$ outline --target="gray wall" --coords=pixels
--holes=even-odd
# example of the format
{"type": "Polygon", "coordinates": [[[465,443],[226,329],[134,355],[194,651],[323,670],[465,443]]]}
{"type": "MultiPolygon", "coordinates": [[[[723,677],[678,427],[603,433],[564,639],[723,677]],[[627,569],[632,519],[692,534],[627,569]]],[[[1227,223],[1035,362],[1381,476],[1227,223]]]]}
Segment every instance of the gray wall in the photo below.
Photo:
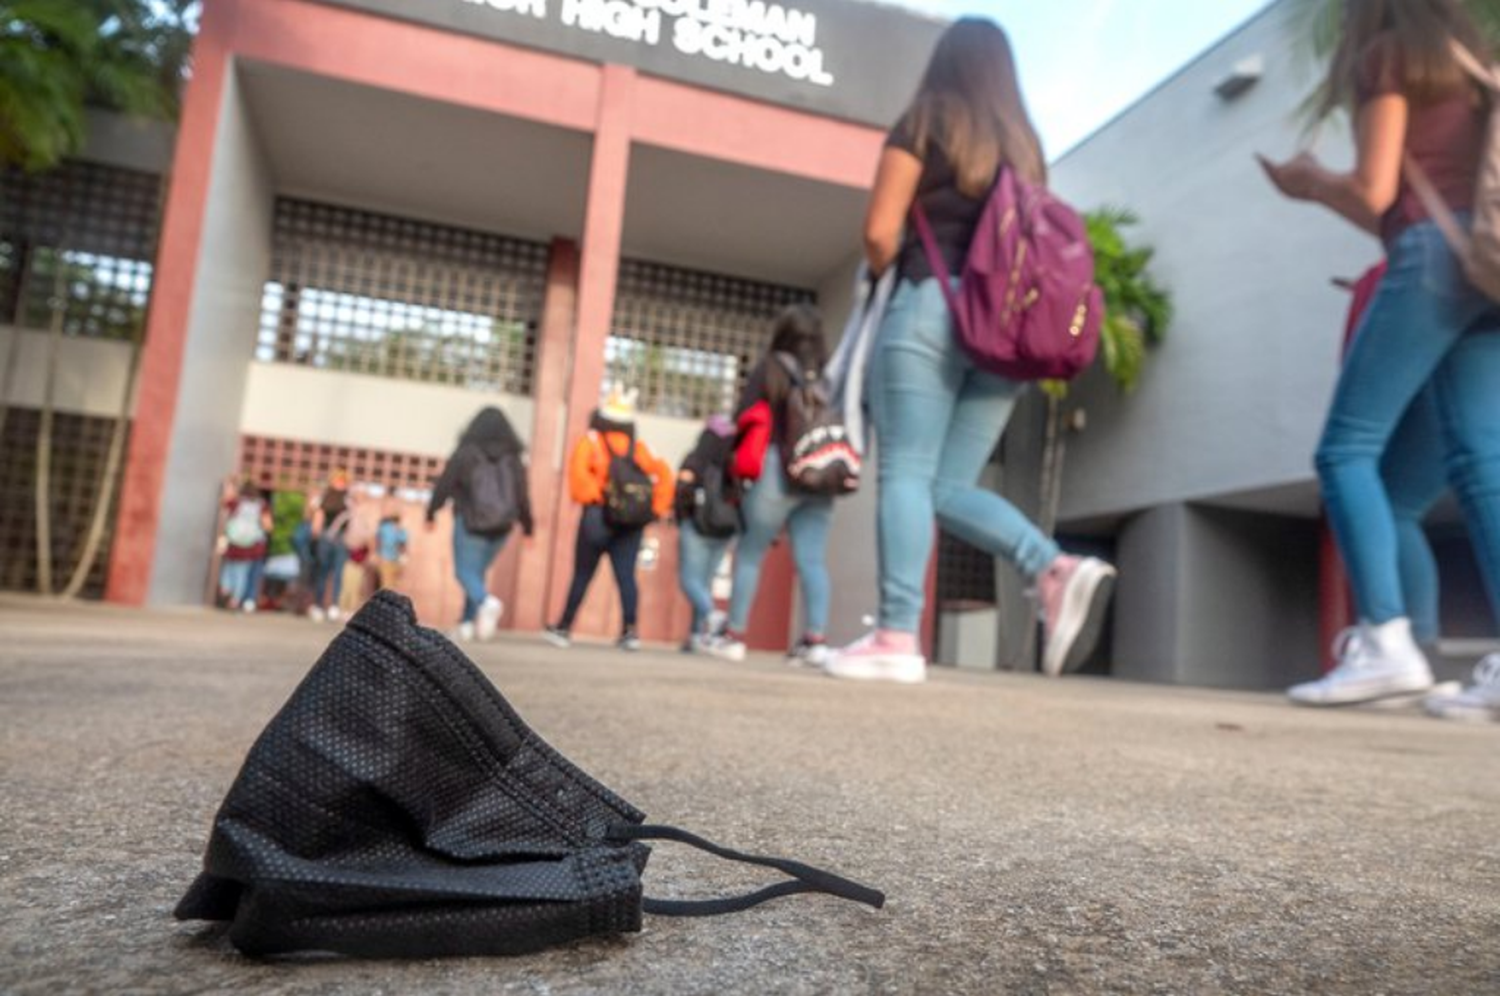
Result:
{"type": "MultiPolygon", "coordinates": [[[[1143,219],[1130,236],[1158,250],[1152,273],[1171,290],[1179,312],[1167,343],[1150,356],[1143,384],[1127,399],[1096,377],[1077,396],[1088,407],[1089,430],[1071,440],[1062,515],[1064,522],[1208,496],[1227,496],[1296,484],[1312,495],[1311,454],[1334,379],[1347,295],[1329,285],[1331,277],[1356,275],[1379,256],[1378,243],[1322,209],[1290,202],[1275,194],[1252,157],[1256,151],[1283,158],[1296,150],[1300,131],[1292,113],[1312,82],[1298,67],[1284,24],[1289,5],[1283,1],[1205,55],[1055,164],[1054,185],[1081,208],[1126,205],[1143,219]],[[1212,89],[1238,61],[1263,56],[1265,77],[1244,95],[1226,103],[1212,89]]],[[[1318,150],[1335,163],[1349,162],[1348,138],[1331,134],[1318,150]]]]}
{"type": "Polygon", "coordinates": [[[107,112],[90,111],[87,116],[87,140],[78,158],[95,162],[163,175],[170,170],[176,127],[163,122],[134,119],[107,112]]]}
{"type": "Polygon", "coordinates": [[[1119,560],[1130,569],[1123,572],[1115,607],[1114,675],[1130,679],[1229,688],[1275,688],[1316,676],[1319,666],[1317,525],[1307,520],[1171,504],[1133,518],[1119,534],[1119,560]]]}
{"type": "MultiPolygon", "coordinates": [[[[651,74],[830,116],[885,127],[891,123],[911,96],[944,21],[901,8],[858,0],[788,0],[782,6],[816,16],[815,43],[832,84],[822,85],[680,52],[673,46],[673,17],[664,15],[657,44],[619,39],[563,23],[564,11],[571,0],[321,0],[330,3],[594,61],[631,65],[651,74]]],[[[633,10],[633,3],[615,5],[633,10]]]]}
{"type": "Polygon", "coordinates": [[[273,189],[260,141],[243,106],[238,75],[231,68],[226,79],[189,320],[181,384],[168,461],[149,598],[152,604],[201,604],[206,590],[221,481],[236,469],[240,418],[249,365],[254,348],[264,282],[269,270],[273,189]]]}

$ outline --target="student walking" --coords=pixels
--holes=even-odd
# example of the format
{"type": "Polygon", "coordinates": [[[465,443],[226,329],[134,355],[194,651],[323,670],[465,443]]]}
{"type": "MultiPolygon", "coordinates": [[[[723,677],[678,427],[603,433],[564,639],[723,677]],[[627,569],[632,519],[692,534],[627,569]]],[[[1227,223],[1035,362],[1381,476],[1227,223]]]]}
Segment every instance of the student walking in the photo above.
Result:
{"type": "Polygon", "coordinates": [[[692,608],[690,628],[682,649],[687,652],[705,649],[710,638],[710,621],[715,610],[711,584],[741,524],[739,488],[730,472],[736,434],[735,422],[723,415],[710,416],[692,452],[683,461],[677,476],[675,509],[679,538],[679,586],[692,608]]]}
{"type": "MultiPolygon", "coordinates": [[[[457,635],[461,641],[493,639],[504,609],[500,599],[488,591],[486,575],[517,524],[528,537],[534,532],[527,470],[522,458],[524,447],[503,411],[491,405],[481,410],[467,426],[435,485],[426,512],[427,529],[433,530],[437,513],[451,501],[454,507],[452,534],[454,574],[465,595],[457,635]]],[[[385,533],[395,546],[383,548],[382,562],[386,553],[404,549],[404,531],[385,533]]]]}
{"type": "MultiPolygon", "coordinates": [[[[1485,100],[1464,62],[1488,64],[1489,53],[1475,24],[1456,0],[1346,0],[1335,54],[1317,106],[1322,116],[1347,108],[1355,123],[1357,159],[1350,172],[1331,171],[1306,152],[1282,164],[1260,160],[1273,183],[1287,197],[1321,204],[1383,240],[1389,268],[1360,325],[1337,383],[1316,458],[1327,513],[1353,586],[1360,622],[1339,647],[1339,664],[1321,679],[1293,686],[1287,695],[1301,705],[1335,705],[1424,692],[1434,684],[1429,663],[1414,638],[1410,608],[1401,584],[1398,519],[1380,465],[1391,458],[1393,438],[1409,409],[1431,390],[1449,479],[1459,496],[1492,604],[1500,614],[1500,370],[1500,308],[1470,283],[1443,227],[1451,219],[1466,227],[1471,213],[1485,131],[1485,100]]],[[[1490,659],[1475,670],[1475,684],[1457,696],[1429,704],[1438,715],[1493,716],[1500,705],[1500,666],[1490,659]]]]}
{"type": "Polygon", "coordinates": [[[879,609],[876,630],[831,657],[825,668],[833,677],[913,683],[925,680],[926,663],[918,636],[936,522],[955,536],[1012,564],[1038,591],[1044,628],[1043,670],[1053,676],[1081,665],[1097,640],[1115,571],[1100,559],[1071,557],[1007,500],[977,485],[1024,385],[976,368],[957,343],[944,291],[909,220],[915,206],[924,210],[948,273],[960,273],[988,196],[1003,168],[1033,184],[1045,183],[1046,171],[1039,140],[1024,106],[1009,40],[997,23],[966,17],[951,25],[938,42],[913,101],[890,132],[880,160],[865,223],[865,254],[875,276],[895,266],[898,281],[875,341],[867,390],[878,446],[878,511],[879,609]]]}
{"type": "MultiPolygon", "coordinates": [[[[1429,385],[1411,403],[1394,431],[1380,463],[1381,479],[1391,501],[1397,538],[1398,575],[1416,643],[1424,648],[1435,649],[1439,639],[1440,582],[1437,562],[1423,524],[1426,517],[1448,488],[1443,458],[1442,431],[1433,387],[1429,385]]],[[[1352,299],[1345,330],[1345,356],[1387,269],[1383,262],[1369,269],[1352,287],[1352,299]]],[[[1358,628],[1339,637],[1340,644],[1354,638],[1358,628]]]]}
{"type": "Polygon", "coordinates": [[[340,601],[343,585],[344,566],[348,558],[348,550],[344,543],[344,532],[349,524],[354,507],[349,488],[350,481],[347,469],[335,468],[330,474],[325,488],[310,509],[308,537],[311,565],[311,602],[307,610],[308,617],[314,621],[337,621],[341,615],[340,601]]]}
{"type": "Polygon", "coordinates": [[[820,380],[829,357],[820,315],[811,305],[792,305],[776,321],[767,353],[749,375],[736,420],[743,436],[735,458],[735,473],[748,483],[741,505],[744,530],[736,546],[731,597],[726,628],[706,645],[712,655],[732,661],[744,660],[747,650],[744,637],[758,587],[765,554],[784,528],[789,538],[803,601],[803,636],[787,651],[789,661],[821,667],[827,658],[826,632],[830,599],[830,584],[826,561],[826,545],[833,514],[834,496],[801,490],[788,476],[785,457],[791,452],[789,398],[798,384],[820,380]]]}
{"type": "Polygon", "coordinates": [[[576,443],[569,464],[568,480],[571,499],[584,506],[575,543],[574,574],[563,614],[555,624],[545,627],[546,640],[562,648],[571,644],[571,629],[601,558],[608,557],[619,591],[622,613],[622,631],[616,645],[630,652],[640,648],[637,630],[638,594],[635,569],[646,526],[672,511],[675,484],[670,464],[658,457],[636,436],[634,398],[615,391],[593,415],[588,431],[576,443]]]}
{"type": "Polygon", "coordinates": [[[406,562],[409,540],[408,532],[402,524],[399,504],[393,499],[387,499],[382,518],[376,530],[375,545],[379,588],[394,590],[400,587],[404,566],[406,562]]]}

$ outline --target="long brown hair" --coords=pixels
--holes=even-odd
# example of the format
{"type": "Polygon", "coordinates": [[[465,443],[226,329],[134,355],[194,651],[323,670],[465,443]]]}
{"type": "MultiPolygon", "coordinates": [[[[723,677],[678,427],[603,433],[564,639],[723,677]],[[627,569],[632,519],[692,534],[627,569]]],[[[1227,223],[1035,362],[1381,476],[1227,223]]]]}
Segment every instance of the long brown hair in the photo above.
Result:
{"type": "Polygon", "coordinates": [[[1319,120],[1340,109],[1353,110],[1363,63],[1377,43],[1391,46],[1386,56],[1401,68],[1403,93],[1418,103],[1464,88],[1469,78],[1453,54],[1452,43],[1455,39],[1486,64],[1489,59],[1489,48],[1477,25],[1458,0],[1344,0],[1339,42],[1330,62],[1329,71],[1315,98],[1315,115],[1319,120]]]}
{"type": "Polygon", "coordinates": [[[953,165],[959,191],[970,197],[979,198],[991,187],[1001,164],[1009,164],[1030,182],[1045,183],[1047,172],[1040,141],[1027,112],[1018,81],[1013,53],[1008,37],[999,25],[987,19],[967,17],[955,21],[940,38],[907,113],[919,156],[926,156],[929,141],[936,141],[953,165]]]}

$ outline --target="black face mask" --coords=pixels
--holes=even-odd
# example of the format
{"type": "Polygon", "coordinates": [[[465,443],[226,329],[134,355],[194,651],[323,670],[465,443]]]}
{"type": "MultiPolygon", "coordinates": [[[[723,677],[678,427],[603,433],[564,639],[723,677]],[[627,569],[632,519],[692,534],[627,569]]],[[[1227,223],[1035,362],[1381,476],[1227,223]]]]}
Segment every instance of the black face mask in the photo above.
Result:
{"type": "Polygon", "coordinates": [[[588,936],[639,931],[644,913],[695,916],[734,912],[783,895],[820,891],[880,908],[883,894],[796,862],[738,854],[674,828],[643,825],[644,814],[576,767],[538,737],[469,660],[440,634],[418,626],[407,599],[382,591],[349,622],[256,742],[215,819],[203,871],[177,906],[176,918],[230,921],[229,939],[250,956],[317,950],[366,957],[521,954],[588,936]],[[643,897],[641,879],[650,851],[643,840],[677,840],[729,859],[771,867],[791,877],[748,896],[702,901],[659,901],[643,897]]]}

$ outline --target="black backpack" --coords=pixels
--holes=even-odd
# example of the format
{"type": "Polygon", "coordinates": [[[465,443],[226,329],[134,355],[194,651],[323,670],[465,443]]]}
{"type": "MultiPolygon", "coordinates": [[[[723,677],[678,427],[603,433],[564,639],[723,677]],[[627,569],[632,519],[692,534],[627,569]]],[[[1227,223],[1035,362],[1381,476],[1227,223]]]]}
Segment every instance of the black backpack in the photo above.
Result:
{"type": "Polygon", "coordinates": [[[615,454],[602,433],[599,438],[610,456],[607,481],[604,491],[603,513],[607,524],[616,529],[636,529],[645,527],[656,519],[653,502],[654,485],[649,475],[635,461],[636,440],[632,437],[627,451],[623,454],[615,454]]]}
{"type": "Polygon", "coordinates": [[[858,487],[862,461],[838,411],[831,402],[831,392],[825,378],[812,372],[802,370],[797,360],[788,353],[776,352],[774,356],[788,375],[790,385],[782,410],[784,438],[781,456],[788,480],[794,489],[807,494],[834,496],[851,494],[858,487]]]}
{"type": "Polygon", "coordinates": [[[492,537],[506,534],[513,528],[519,517],[519,483],[515,468],[515,461],[508,455],[494,460],[482,455],[474,465],[469,478],[468,501],[463,523],[469,532],[479,536],[492,537]]]}
{"type": "Polygon", "coordinates": [[[417,626],[411,602],[392,591],[378,592],[336,638],[255,743],[214,820],[202,871],[174,910],[178,919],[228,921],[228,939],[246,955],[266,956],[303,951],[386,958],[522,954],[588,937],[641,931],[643,915],[696,916],[732,913],[781,896],[819,891],[880,908],[883,894],[800,862],[740,854],[671,827],[644,825],[644,813],[578,768],[538,736],[469,659],[439,633],[417,626]],[[701,900],[645,898],[641,878],[651,851],[646,840],[680,841],[724,858],[776,869],[789,877],[745,896],[701,900]]]}
{"type": "Polygon", "coordinates": [[[743,528],[739,503],[739,489],[723,464],[712,464],[705,467],[692,488],[691,522],[696,531],[705,538],[724,539],[735,535],[743,528]]]}

